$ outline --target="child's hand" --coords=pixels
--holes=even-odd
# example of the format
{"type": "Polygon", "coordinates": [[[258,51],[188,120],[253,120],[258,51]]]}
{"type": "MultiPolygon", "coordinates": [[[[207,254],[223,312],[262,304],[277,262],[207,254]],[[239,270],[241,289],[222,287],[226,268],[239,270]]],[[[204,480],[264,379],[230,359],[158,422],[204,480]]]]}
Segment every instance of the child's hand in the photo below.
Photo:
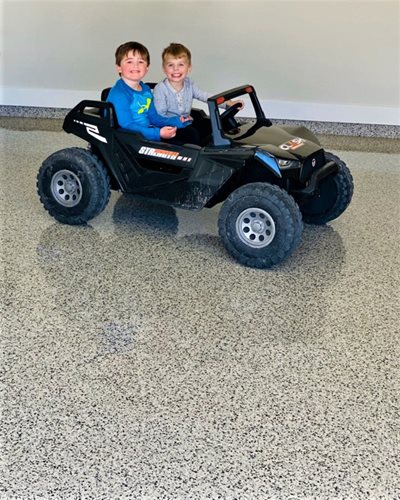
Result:
{"type": "Polygon", "coordinates": [[[174,137],[175,137],[177,128],[175,127],[167,126],[160,128],[160,137],[163,139],[170,139],[174,137]]]}
{"type": "Polygon", "coordinates": [[[192,121],[192,117],[190,116],[183,117],[185,116],[180,116],[179,118],[182,123],[184,123],[188,121],[192,121]]]}
{"type": "Polygon", "coordinates": [[[244,101],[241,99],[238,99],[234,100],[230,100],[226,101],[226,105],[229,107],[230,107],[236,104],[240,104],[240,108],[238,109],[243,109],[244,107],[244,101]]]}

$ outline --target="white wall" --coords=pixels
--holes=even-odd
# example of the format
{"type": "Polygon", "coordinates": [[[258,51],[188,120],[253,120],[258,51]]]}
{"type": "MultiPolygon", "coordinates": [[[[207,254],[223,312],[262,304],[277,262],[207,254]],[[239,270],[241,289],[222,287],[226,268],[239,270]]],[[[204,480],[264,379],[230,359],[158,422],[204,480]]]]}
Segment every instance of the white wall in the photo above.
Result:
{"type": "Polygon", "coordinates": [[[160,55],[162,49],[172,41],[182,42],[191,48],[193,57],[193,78],[205,89],[214,92],[246,83],[254,84],[269,117],[278,118],[365,123],[400,124],[399,96],[400,80],[400,51],[399,18],[400,4],[397,0],[349,1],[254,0],[108,1],[87,0],[83,1],[36,1],[2,0],[3,15],[2,88],[0,104],[55,107],[71,107],[84,98],[97,98],[100,89],[113,83],[117,76],[114,66],[114,50],[121,42],[137,39],[149,48],[152,59],[148,80],[161,80],[160,55]]]}

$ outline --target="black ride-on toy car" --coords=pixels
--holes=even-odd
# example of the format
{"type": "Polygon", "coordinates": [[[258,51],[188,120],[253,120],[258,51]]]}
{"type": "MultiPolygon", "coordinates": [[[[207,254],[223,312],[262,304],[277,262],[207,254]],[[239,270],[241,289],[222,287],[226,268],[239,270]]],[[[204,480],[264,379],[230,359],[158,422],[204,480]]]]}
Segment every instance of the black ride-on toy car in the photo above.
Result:
{"type": "Polygon", "coordinates": [[[83,100],[67,114],[63,127],[67,133],[72,133],[90,143],[89,149],[69,148],[55,152],[44,161],[38,174],[37,186],[40,199],[47,211],[58,221],[68,224],[84,224],[99,214],[106,206],[112,189],[182,208],[197,210],[223,202],[219,217],[219,233],[228,252],[242,264],[258,268],[267,268],[282,261],[295,249],[300,240],[304,222],[312,224],[324,224],[340,216],[350,203],[353,192],[353,181],[349,169],[338,157],[323,150],[316,136],[303,126],[274,126],[265,116],[253,86],[246,85],[215,95],[208,100],[209,116],[203,110],[193,109],[192,114],[196,128],[212,131],[204,140],[204,147],[188,144],[180,145],[146,140],[141,135],[119,128],[113,105],[104,101],[104,90],[101,101],[83,100]],[[226,100],[245,95],[254,107],[256,119],[236,120],[238,105],[233,106],[220,113],[218,106],[226,100]]]}

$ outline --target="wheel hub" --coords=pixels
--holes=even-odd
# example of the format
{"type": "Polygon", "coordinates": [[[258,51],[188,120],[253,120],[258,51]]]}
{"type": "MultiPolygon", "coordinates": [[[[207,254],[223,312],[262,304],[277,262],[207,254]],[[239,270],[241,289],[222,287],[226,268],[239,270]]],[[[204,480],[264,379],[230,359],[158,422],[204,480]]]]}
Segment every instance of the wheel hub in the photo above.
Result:
{"type": "Polygon", "coordinates": [[[67,180],[65,183],[64,187],[66,192],[69,194],[72,194],[76,192],[77,190],[77,184],[70,180],[67,180]]]}
{"type": "Polygon", "coordinates": [[[253,232],[258,234],[262,234],[264,230],[264,225],[261,221],[257,220],[253,222],[252,221],[251,228],[253,232]]]}
{"type": "Polygon", "coordinates": [[[274,221],[270,214],[262,209],[253,207],[244,210],[238,217],[236,223],[236,231],[241,241],[247,245],[256,248],[262,248],[269,245],[272,241],[274,239],[276,230],[274,221]]]}
{"type": "Polygon", "coordinates": [[[79,177],[74,172],[64,169],[54,173],[51,182],[51,193],[58,203],[66,207],[74,207],[82,200],[82,186],[79,177]]]}

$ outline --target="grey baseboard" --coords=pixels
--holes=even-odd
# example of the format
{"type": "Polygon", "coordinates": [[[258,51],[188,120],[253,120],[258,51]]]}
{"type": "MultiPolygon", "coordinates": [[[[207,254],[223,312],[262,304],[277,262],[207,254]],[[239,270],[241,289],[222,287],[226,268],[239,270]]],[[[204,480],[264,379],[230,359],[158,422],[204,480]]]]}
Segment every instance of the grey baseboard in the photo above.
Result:
{"type": "MultiPolygon", "coordinates": [[[[322,134],[343,136],[396,138],[400,138],[400,126],[394,125],[367,124],[361,123],[344,123],[317,121],[304,121],[275,119],[271,118],[274,124],[281,125],[302,125],[308,128],[317,134],[322,134]]],[[[56,108],[17,106],[0,105],[0,117],[31,118],[63,119],[69,110],[66,108],[56,108]]]]}
{"type": "Polygon", "coordinates": [[[275,119],[271,118],[274,124],[279,125],[302,125],[308,128],[317,134],[360,137],[370,137],[395,138],[400,138],[400,126],[391,125],[348,123],[313,121],[305,121],[283,120],[275,119]]]}
{"type": "Polygon", "coordinates": [[[25,118],[48,118],[63,119],[70,109],[66,108],[50,108],[42,107],[24,106],[20,106],[0,105],[0,116],[6,117],[25,118]]]}

